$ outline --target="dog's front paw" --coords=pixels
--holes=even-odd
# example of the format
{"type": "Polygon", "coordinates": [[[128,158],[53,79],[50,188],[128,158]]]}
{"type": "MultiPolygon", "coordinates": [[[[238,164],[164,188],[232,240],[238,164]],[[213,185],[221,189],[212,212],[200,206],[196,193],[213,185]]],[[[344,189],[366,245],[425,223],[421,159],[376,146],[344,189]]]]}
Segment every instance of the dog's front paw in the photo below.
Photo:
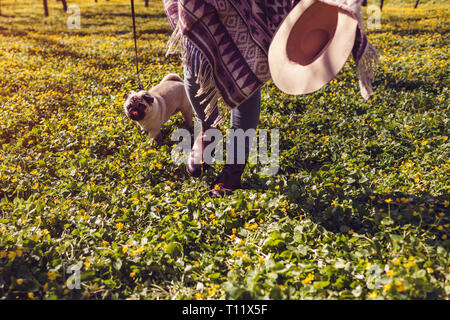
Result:
{"type": "Polygon", "coordinates": [[[164,137],[162,133],[161,132],[157,134],[153,139],[155,145],[159,147],[159,146],[163,145],[164,139],[164,137]]]}

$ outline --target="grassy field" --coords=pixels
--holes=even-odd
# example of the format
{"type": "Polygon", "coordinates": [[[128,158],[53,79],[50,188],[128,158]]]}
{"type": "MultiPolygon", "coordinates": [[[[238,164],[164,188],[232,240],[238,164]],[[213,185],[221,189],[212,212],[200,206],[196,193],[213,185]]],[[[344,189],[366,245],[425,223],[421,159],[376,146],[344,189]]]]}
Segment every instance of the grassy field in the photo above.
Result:
{"type": "MultiPolygon", "coordinates": [[[[450,7],[446,1],[423,1],[415,11],[412,2],[386,3],[381,16],[381,29],[368,31],[368,36],[381,55],[375,82],[375,95],[367,102],[360,97],[352,58],[329,85],[312,95],[296,97],[284,95],[269,81],[264,87],[260,128],[280,130],[280,170],[276,176],[262,176],[260,164],[247,167],[243,179],[245,188],[224,199],[211,199],[206,191],[220,170],[219,164],[198,181],[187,176],[184,166],[171,163],[172,142],[157,149],[123,113],[123,93],[135,88],[133,45],[129,1],[77,1],[81,11],[81,29],[69,29],[60,2],[50,1],[50,16],[44,19],[41,1],[1,1],[0,27],[0,299],[424,299],[448,299],[450,295],[449,134],[449,53],[450,7]],[[68,285],[73,283],[78,269],[80,277],[79,288],[68,285]]],[[[145,87],[156,85],[167,72],[182,73],[178,56],[165,57],[165,45],[171,31],[160,1],[151,1],[148,9],[138,0],[137,17],[141,63],[145,87]]],[[[168,134],[183,122],[180,114],[166,124],[163,131],[168,134]]]]}

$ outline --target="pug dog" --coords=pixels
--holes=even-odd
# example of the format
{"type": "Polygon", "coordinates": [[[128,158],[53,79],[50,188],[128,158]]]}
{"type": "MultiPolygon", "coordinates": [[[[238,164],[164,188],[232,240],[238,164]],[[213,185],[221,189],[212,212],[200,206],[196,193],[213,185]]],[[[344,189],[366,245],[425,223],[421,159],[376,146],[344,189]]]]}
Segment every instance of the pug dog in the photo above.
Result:
{"type": "Polygon", "coordinates": [[[146,132],[155,140],[157,144],[161,144],[162,135],[160,130],[163,124],[167,122],[171,116],[178,112],[182,113],[184,120],[184,126],[190,130],[193,125],[192,119],[193,117],[193,110],[188,98],[184,87],[184,83],[180,76],[176,74],[169,74],[164,77],[160,83],[148,91],[143,90],[137,91],[132,91],[124,94],[124,110],[127,117],[132,120],[137,122],[142,130],[146,132]]]}

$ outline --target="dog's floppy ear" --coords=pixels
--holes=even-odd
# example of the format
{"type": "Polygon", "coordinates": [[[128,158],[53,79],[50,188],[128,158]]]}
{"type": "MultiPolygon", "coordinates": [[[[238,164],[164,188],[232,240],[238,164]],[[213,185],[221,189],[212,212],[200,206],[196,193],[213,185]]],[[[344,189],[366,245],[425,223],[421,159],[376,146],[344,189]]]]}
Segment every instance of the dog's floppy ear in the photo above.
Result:
{"type": "Polygon", "coordinates": [[[150,93],[146,92],[143,96],[143,98],[148,104],[152,104],[154,102],[154,98],[153,95],[152,97],[150,93]]]}
{"type": "Polygon", "coordinates": [[[123,99],[126,100],[129,96],[131,93],[132,92],[127,92],[123,95],[123,99]]]}

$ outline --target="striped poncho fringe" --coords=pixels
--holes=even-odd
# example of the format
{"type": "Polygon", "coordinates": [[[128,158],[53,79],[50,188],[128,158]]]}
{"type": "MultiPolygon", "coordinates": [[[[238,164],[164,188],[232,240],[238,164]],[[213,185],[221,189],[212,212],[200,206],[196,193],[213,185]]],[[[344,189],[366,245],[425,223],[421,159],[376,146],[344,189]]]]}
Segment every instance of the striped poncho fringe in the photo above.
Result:
{"type": "MultiPolygon", "coordinates": [[[[207,94],[204,101],[209,101],[205,111],[206,117],[210,116],[217,107],[220,97],[228,107],[233,108],[243,103],[270,78],[267,55],[271,40],[280,24],[290,11],[300,0],[178,0],[163,0],[165,10],[170,23],[173,29],[173,33],[168,42],[167,55],[179,52],[183,63],[195,77],[200,89],[197,96],[207,94]],[[196,50],[200,55],[200,63],[193,63],[192,58],[196,50]]],[[[374,68],[379,59],[375,49],[368,41],[363,28],[361,9],[361,0],[318,0],[325,3],[339,7],[359,21],[358,25],[355,44],[352,51],[356,66],[361,96],[367,100],[373,92],[372,85],[374,78],[374,68]]],[[[221,114],[213,125],[217,125],[224,118],[221,114]]]]}

